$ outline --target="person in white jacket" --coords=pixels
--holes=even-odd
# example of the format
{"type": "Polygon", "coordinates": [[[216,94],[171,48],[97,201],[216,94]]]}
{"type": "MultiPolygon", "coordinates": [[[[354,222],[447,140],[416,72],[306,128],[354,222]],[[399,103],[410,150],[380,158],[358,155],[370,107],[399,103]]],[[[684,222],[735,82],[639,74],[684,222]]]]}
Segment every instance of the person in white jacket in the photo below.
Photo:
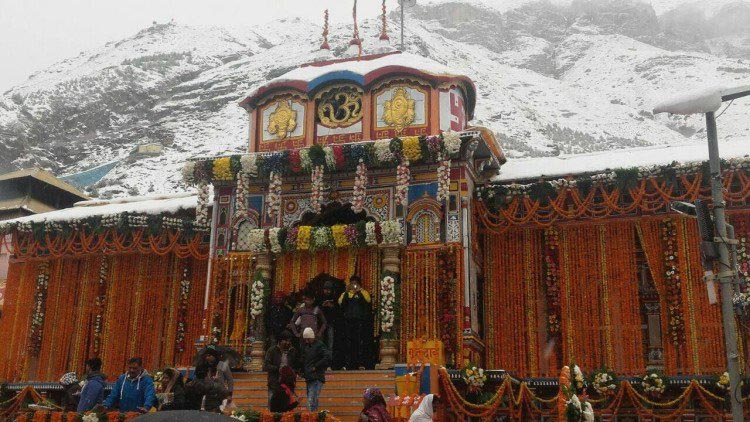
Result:
{"type": "Polygon", "coordinates": [[[429,422],[433,421],[434,410],[436,404],[436,397],[432,394],[427,394],[421,401],[416,411],[412,413],[409,422],[429,422]]]}

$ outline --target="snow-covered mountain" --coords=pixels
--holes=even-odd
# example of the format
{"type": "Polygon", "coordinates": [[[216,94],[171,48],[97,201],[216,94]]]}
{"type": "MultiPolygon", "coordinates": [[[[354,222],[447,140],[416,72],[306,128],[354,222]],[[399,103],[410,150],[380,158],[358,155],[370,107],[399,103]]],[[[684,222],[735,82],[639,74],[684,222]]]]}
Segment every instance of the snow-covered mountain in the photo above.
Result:
{"type": "MultiPolygon", "coordinates": [[[[671,143],[704,142],[702,117],[652,116],[650,109],[666,96],[691,88],[715,84],[738,85],[750,83],[750,2],[722,0],[709,9],[676,0],[653,0],[650,4],[631,0],[533,0],[456,2],[442,1],[410,8],[407,18],[408,51],[432,58],[472,77],[477,84],[478,98],[475,123],[495,129],[509,157],[569,154],[671,143]]],[[[260,84],[314,58],[320,43],[320,24],[298,19],[287,19],[252,28],[189,27],[177,24],[156,24],[128,38],[73,57],[39,72],[0,97],[0,171],[37,164],[60,174],[74,174],[109,162],[112,169],[88,191],[104,197],[184,190],[178,173],[182,162],[192,156],[244,151],[246,144],[246,120],[237,102],[260,84]],[[162,144],[163,152],[155,156],[131,154],[136,146],[145,143],[162,144]]],[[[750,138],[750,101],[736,101],[718,121],[722,138],[750,138]]],[[[341,56],[351,35],[351,26],[333,26],[330,41],[335,55],[341,56]]],[[[375,17],[359,25],[365,49],[374,48],[380,23],[375,17]]],[[[388,25],[396,45],[397,14],[393,13],[388,25]]]]}

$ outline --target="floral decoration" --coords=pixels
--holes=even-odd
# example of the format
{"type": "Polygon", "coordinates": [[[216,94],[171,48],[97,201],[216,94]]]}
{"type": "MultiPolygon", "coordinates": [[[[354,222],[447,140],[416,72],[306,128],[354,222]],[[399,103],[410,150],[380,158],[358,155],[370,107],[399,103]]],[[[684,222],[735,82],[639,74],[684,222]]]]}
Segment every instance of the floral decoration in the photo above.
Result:
{"type": "Polygon", "coordinates": [[[571,386],[575,394],[580,394],[584,392],[588,385],[587,381],[580,367],[574,363],[570,365],[571,371],[571,386]]]}
{"type": "Polygon", "coordinates": [[[457,284],[456,255],[454,250],[451,247],[440,250],[438,254],[438,287],[440,336],[443,343],[446,362],[455,363],[458,343],[458,331],[459,317],[458,312],[459,306],[457,300],[457,284]]]}
{"type": "Polygon", "coordinates": [[[235,217],[238,222],[242,219],[248,217],[248,207],[247,203],[248,187],[249,182],[247,176],[243,174],[238,174],[237,177],[236,200],[236,210],[235,217]]]}
{"type": "Polygon", "coordinates": [[[484,387],[487,380],[487,376],[485,373],[484,369],[472,364],[469,364],[463,369],[462,374],[462,378],[466,384],[468,388],[470,393],[476,394],[480,392],[484,387]]]}
{"type": "Polygon", "coordinates": [[[250,307],[250,314],[252,319],[254,320],[260,316],[263,315],[265,299],[265,285],[264,280],[260,271],[257,271],[251,288],[250,307]]]}
{"type": "Polygon", "coordinates": [[[282,183],[280,172],[272,172],[270,176],[268,192],[266,200],[267,202],[267,210],[269,217],[276,218],[279,214],[281,205],[282,183]]]}
{"type": "Polygon", "coordinates": [[[544,282],[547,311],[547,330],[550,335],[558,338],[561,334],[561,312],[560,295],[559,272],[559,235],[557,231],[554,227],[549,227],[544,230],[544,282]]]}
{"type": "Polygon", "coordinates": [[[592,376],[591,383],[592,388],[598,393],[602,395],[610,395],[614,394],[618,386],[618,380],[616,374],[606,369],[597,370],[592,376]]]}
{"type": "Polygon", "coordinates": [[[380,302],[381,332],[387,334],[392,332],[395,324],[396,289],[396,280],[397,274],[393,274],[389,272],[385,272],[380,284],[380,302]]]}
{"type": "Polygon", "coordinates": [[[38,270],[39,272],[37,277],[34,298],[34,302],[31,319],[31,324],[29,330],[29,355],[33,357],[38,357],[41,349],[43,333],[43,328],[45,317],[45,304],[47,296],[47,291],[49,284],[49,266],[47,263],[39,264],[38,270]]]}
{"type": "Polygon", "coordinates": [[[345,225],[323,226],[299,226],[287,229],[277,228],[254,229],[249,231],[248,236],[249,249],[254,252],[265,252],[280,253],[284,251],[323,250],[330,250],[338,248],[374,246],[385,244],[403,244],[404,237],[401,219],[378,222],[363,222],[345,225]]]}
{"type": "Polygon", "coordinates": [[[402,138],[402,152],[403,156],[407,161],[416,162],[422,159],[422,150],[420,144],[420,138],[416,136],[407,136],[402,138]]]}
{"type": "Polygon", "coordinates": [[[367,174],[367,168],[363,159],[359,159],[355,176],[351,206],[353,212],[358,213],[363,212],[366,194],[367,174]]]}
{"type": "Polygon", "coordinates": [[[321,164],[314,167],[311,176],[311,206],[315,213],[319,213],[321,210],[321,204],[323,200],[323,186],[324,168],[321,164]]]}
{"type": "Polygon", "coordinates": [[[450,159],[441,159],[438,166],[437,171],[438,186],[437,197],[437,201],[443,201],[447,199],[449,195],[450,191],[450,187],[451,175],[450,173],[451,163],[450,159]]]}
{"type": "Polygon", "coordinates": [[[640,384],[641,388],[645,394],[653,398],[659,398],[666,390],[667,385],[659,373],[653,371],[646,374],[641,380],[640,384]]]}
{"type": "Polygon", "coordinates": [[[177,318],[175,344],[175,351],[179,353],[185,351],[187,346],[185,339],[187,326],[188,308],[188,301],[191,289],[191,280],[189,267],[186,264],[183,268],[182,278],[180,282],[180,286],[179,305],[177,314],[177,318]]]}
{"type": "Polygon", "coordinates": [[[207,183],[203,182],[198,186],[198,190],[196,210],[196,224],[199,226],[208,226],[208,204],[209,188],[207,183]]]}
{"type": "Polygon", "coordinates": [[[97,284],[97,295],[95,299],[95,307],[96,313],[94,321],[94,342],[93,349],[94,355],[98,356],[101,351],[104,312],[106,308],[106,282],[108,270],[108,264],[106,256],[102,256],[100,262],[97,284]]]}
{"type": "Polygon", "coordinates": [[[233,175],[231,169],[230,163],[231,157],[222,157],[217,159],[213,163],[213,179],[218,181],[222,181],[231,180],[233,175]]]}
{"type": "Polygon", "coordinates": [[[411,178],[408,160],[404,160],[399,163],[397,167],[396,185],[395,190],[394,197],[394,201],[396,205],[405,205],[408,193],[409,183],[411,178]]]}
{"type": "Polygon", "coordinates": [[[195,183],[195,162],[191,161],[187,161],[182,168],[181,173],[183,180],[186,184],[191,185],[195,183]]]}
{"type": "Polygon", "coordinates": [[[257,160],[257,156],[253,154],[249,154],[241,156],[240,161],[241,167],[243,172],[247,175],[257,176],[258,172],[257,160]]]}
{"type": "Polygon", "coordinates": [[[668,330],[671,341],[676,345],[683,344],[685,340],[684,323],[684,319],[682,307],[682,292],[681,285],[682,283],[678,268],[677,253],[677,230],[675,222],[671,219],[664,219],[662,226],[662,241],[664,253],[663,257],[664,261],[664,275],[666,284],[668,308],[668,330]]]}

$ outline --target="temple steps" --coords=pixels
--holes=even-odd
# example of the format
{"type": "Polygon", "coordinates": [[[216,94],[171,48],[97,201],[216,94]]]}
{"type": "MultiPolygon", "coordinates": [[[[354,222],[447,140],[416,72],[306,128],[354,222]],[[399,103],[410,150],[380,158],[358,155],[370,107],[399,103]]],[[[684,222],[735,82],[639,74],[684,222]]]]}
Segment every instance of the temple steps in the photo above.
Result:
{"type": "MultiPolygon", "coordinates": [[[[395,394],[395,375],[392,371],[329,371],[326,375],[327,380],[319,398],[319,410],[329,410],[335,416],[343,421],[354,421],[362,408],[362,396],[365,389],[369,387],[376,387],[381,390],[386,397],[395,394]]],[[[267,380],[265,372],[253,372],[241,373],[233,373],[235,381],[233,400],[240,407],[251,407],[264,410],[267,406],[267,380]]],[[[306,407],[306,385],[303,379],[297,381],[296,391],[300,398],[301,407],[306,407]]]]}

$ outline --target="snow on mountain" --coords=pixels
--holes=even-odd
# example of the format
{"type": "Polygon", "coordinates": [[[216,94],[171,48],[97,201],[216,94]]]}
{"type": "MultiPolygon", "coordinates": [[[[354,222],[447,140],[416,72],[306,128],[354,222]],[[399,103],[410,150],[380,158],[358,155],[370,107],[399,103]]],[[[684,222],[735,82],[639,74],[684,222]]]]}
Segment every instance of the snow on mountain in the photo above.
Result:
{"type": "MultiPolygon", "coordinates": [[[[512,6],[502,10],[458,2],[420,3],[409,11],[407,32],[408,50],[471,76],[477,84],[478,94],[475,123],[494,129],[509,157],[549,156],[704,141],[702,117],[653,116],[650,111],[656,103],[683,90],[711,85],[730,86],[748,84],[750,51],[741,47],[750,32],[741,25],[722,34],[674,32],[694,17],[670,14],[669,26],[649,5],[633,0],[610,0],[536,1],[514,0],[512,6]]],[[[37,164],[63,175],[80,172],[105,163],[117,163],[102,180],[87,189],[90,193],[103,197],[184,191],[178,173],[183,161],[191,157],[244,151],[247,143],[247,116],[236,103],[260,85],[318,56],[320,25],[300,19],[286,19],[251,28],[195,27],[173,24],[151,26],[128,38],[79,55],[32,75],[28,81],[0,95],[0,171],[37,164]],[[161,144],[160,155],[133,155],[134,148],[142,143],[161,144]]],[[[719,120],[720,137],[750,139],[750,101],[736,101],[719,120]]],[[[351,34],[351,25],[331,27],[330,41],[335,56],[342,56],[351,34]]],[[[366,50],[374,48],[380,21],[371,18],[359,26],[366,50]]],[[[395,44],[398,13],[392,13],[389,25],[395,44]]]]}

